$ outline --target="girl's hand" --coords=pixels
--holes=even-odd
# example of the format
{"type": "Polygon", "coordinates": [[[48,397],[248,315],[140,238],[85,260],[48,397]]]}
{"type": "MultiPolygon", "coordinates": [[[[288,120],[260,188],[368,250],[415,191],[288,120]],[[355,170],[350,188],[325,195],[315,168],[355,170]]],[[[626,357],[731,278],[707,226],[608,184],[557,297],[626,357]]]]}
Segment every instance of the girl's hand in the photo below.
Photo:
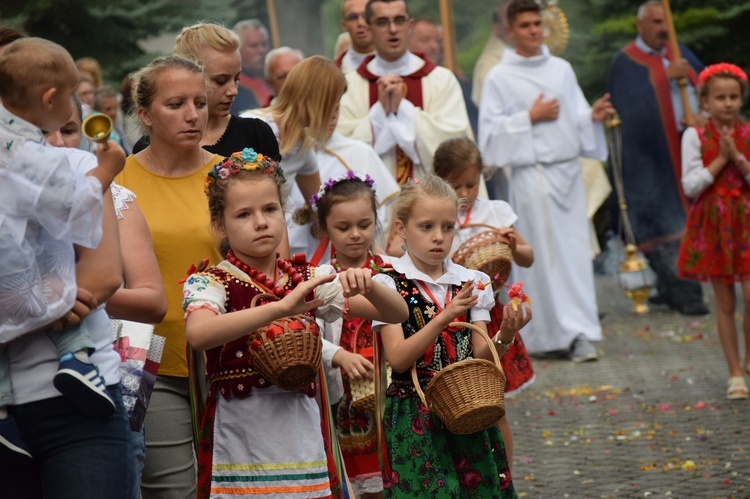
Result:
{"type": "Polygon", "coordinates": [[[719,141],[720,149],[719,155],[726,160],[734,160],[739,154],[737,150],[736,145],[732,136],[732,133],[727,126],[723,126],[720,132],[721,136],[719,141]]]}
{"type": "Polygon", "coordinates": [[[720,146],[725,147],[728,154],[727,158],[733,162],[737,162],[740,155],[735,142],[733,134],[733,130],[730,130],[726,125],[722,127],[721,133],[720,146]]]}
{"type": "Polygon", "coordinates": [[[301,283],[288,295],[283,298],[279,303],[282,306],[283,316],[298,315],[321,306],[325,303],[322,299],[314,299],[308,302],[306,298],[317,286],[334,280],[337,274],[329,274],[314,277],[314,278],[301,283]]]}
{"type": "Polygon", "coordinates": [[[512,340],[518,331],[524,327],[532,318],[531,309],[527,302],[515,310],[511,306],[507,305],[504,307],[503,314],[503,318],[500,329],[497,334],[500,339],[507,342],[512,340]]]}
{"type": "Polygon", "coordinates": [[[501,236],[503,236],[503,240],[510,248],[513,255],[515,255],[516,251],[517,241],[517,235],[515,229],[511,227],[506,227],[498,229],[501,236]]]}
{"type": "Polygon", "coordinates": [[[474,284],[469,281],[455,297],[450,302],[446,308],[442,311],[440,315],[445,314],[445,318],[450,322],[457,317],[476,305],[478,301],[478,296],[471,295],[474,289],[474,284]]]}
{"type": "Polygon", "coordinates": [[[361,380],[365,379],[372,380],[374,372],[374,365],[368,360],[361,355],[346,351],[343,348],[338,350],[332,359],[332,366],[341,368],[350,379],[361,380]]]}
{"type": "Polygon", "coordinates": [[[370,269],[354,268],[350,268],[345,271],[340,273],[339,277],[344,297],[349,298],[358,295],[367,295],[370,291],[372,287],[372,272],[370,269]]]}

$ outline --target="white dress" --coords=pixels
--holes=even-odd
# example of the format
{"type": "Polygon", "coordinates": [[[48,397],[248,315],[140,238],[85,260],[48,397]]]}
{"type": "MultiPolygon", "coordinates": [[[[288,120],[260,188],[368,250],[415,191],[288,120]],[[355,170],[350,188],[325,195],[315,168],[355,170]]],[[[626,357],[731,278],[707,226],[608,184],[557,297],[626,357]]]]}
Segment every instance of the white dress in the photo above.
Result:
{"type": "Polygon", "coordinates": [[[480,114],[478,143],[486,164],[497,168],[508,167],[510,172],[509,189],[510,204],[516,212],[524,214],[515,226],[534,249],[536,263],[530,268],[514,268],[513,280],[524,282],[526,291],[534,303],[535,317],[524,329],[524,340],[530,353],[569,349],[577,336],[582,333],[590,340],[601,340],[601,331],[598,316],[589,237],[586,196],[579,155],[605,161],[607,154],[602,125],[591,122],[591,109],[577,83],[576,77],[569,63],[551,55],[544,46],[542,55],[526,58],[518,55],[513,49],[507,48],[500,63],[490,70],[484,85],[480,114]],[[556,98],[561,106],[558,120],[531,124],[528,111],[542,92],[545,99],[556,98]]]}
{"type": "Polygon", "coordinates": [[[511,207],[507,202],[500,200],[489,200],[477,199],[470,210],[459,212],[457,230],[452,244],[451,253],[455,253],[461,245],[476,234],[490,229],[486,227],[466,227],[466,225],[479,224],[484,225],[488,225],[495,228],[502,228],[511,227],[517,222],[518,217],[511,207]]]}
{"type": "Polygon", "coordinates": [[[3,145],[3,153],[0,157],[0,272],[0,343],[4,343],[46,325],[63,316],[74,304],[76,293],[74,244],[95,249],[102,237],[102,186],[97,179],[79,172],[75,169],[91,161],[92,155],[79,150],[48,147],[44,141],[42,132],[35,126],[13,115],[0,105],[0,141],[3,145]]]}
{"type": "MultiPolygon", "coordinates": [[[[310,148],[302,152],[302,145],[299,141],[290,151],[282,155],[282,159],[280,163],[287,181],[287,185],[292,184],[297,174],[311,174],[318,171],[318,166],[314,148],[310,148]]],[[[257,109],[244,112],[239,116],[246,117],[259,118],[268,124],[274,133],[278,142],[281,143],[280,131],[279,127],[274,118],[263,109],[257,109]]]]}
{"type": "MultiPolygon", "coordinates": [[[[286,391],[274,386],[254,390],[249,397],[228,399],[218,396],[214,423],[211,498],[245,497],[282,497],[294,499],[325,497],[331,494],[324,443],[321,432],[321,414],[315,399],[299,392],[286,391]]],[[[196,309],[207,308],[219,314],[225,313],[226,291],[222,283],[205,274],[200,274],[197,280],[192,276],[185,282],[184,291],[186,316],[196,309]]],[[[341,316],[345,303],[338,279],[315,288],[315,297],[323,300],[326,304],[316,310],[316,316],[325,321],[332,321],[341,316]]],[[[248,282],[250,277],[226,260],[216,266],[248,282]]],[[[314,276],[336,273],[332,266],[321,266],[314,269],[314,276]]],[[[323,358],[332,358],[327,348],[338,348],[324,344],[323,358]]]]}

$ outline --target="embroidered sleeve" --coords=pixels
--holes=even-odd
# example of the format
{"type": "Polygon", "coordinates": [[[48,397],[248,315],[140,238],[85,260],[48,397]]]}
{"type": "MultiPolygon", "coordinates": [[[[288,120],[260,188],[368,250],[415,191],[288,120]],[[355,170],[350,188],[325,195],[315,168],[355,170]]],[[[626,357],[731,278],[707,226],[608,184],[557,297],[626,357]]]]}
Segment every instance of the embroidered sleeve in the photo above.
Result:
{"type": "Polygon", "coordinates": [[[206,273],[197,273],[191,275],[186,281],[183,287],[183,301],[182,306],[185,311],[185,319],[192,311],[203,308],[207,308],[218,314],[226,313],[225,302],[226,304],[226,292],[222,283],[217,280],[216,276],[206,273]]]}

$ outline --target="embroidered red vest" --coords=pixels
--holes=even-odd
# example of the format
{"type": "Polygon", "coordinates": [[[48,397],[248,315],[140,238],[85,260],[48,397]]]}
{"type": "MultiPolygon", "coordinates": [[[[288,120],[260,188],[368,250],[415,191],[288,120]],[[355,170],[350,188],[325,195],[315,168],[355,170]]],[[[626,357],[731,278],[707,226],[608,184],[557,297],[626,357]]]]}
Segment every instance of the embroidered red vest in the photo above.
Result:
{"type": "MultiPolygon", "coordinates": [[[[253,388],[261,389],[271,386],[270,382],[253,370],[250,352],[251,332],[216,348],[206,351],[206,369],[211,391],[216,396],[220,395],[226,399],[235,398],[245,398],[250,396],[253,388]]],[[[254,296],[266,292],[251,280],[247,280],[220,268],[213,267],[203,271],[224,285],[226,293],[225,310],[229,313],[249,308],[254,296]]],[[[295,270],[307,281],[311,276],[311,266],[293,260],[295,270]]],[[[311,397],[315,395],[317,387],[315,381],[299,391],[311,397]]],[[[293,289],[292,279],[288,279],[283,288],[293,289]]],[[[305,314],[312,318],[314,323],[314,312],[305,314]]]]}

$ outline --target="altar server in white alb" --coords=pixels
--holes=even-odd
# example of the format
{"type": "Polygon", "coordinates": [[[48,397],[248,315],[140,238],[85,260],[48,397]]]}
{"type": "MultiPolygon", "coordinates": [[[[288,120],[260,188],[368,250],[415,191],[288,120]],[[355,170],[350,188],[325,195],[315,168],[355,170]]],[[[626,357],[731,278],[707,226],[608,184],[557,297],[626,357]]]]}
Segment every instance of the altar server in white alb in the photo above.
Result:
{"type": "Polygon", "coordinates": [[[539,313],[525,330],[524,340],[530,353],[567,355],[574,361],[595,360],[598,354],[589,341],[601,340],[601,328],[598,317],[586,211],[586,196],[579,156],[605,161],[607,153],[602,121],[613,111],[607,94],[590,107],[578,85],[574,71],[568,62],[550,55],[542,40],[543,32],[540,8],[534,0],[514,0],[507,9],[508,32],[516,49],[506,49],[500,62],[489,72],[484,85],[480,110],[479,145],[486,164],[499,168],[508,167],[510,172],[509,197],[514,210],[522,215],[516,225],[536,252],[535,265],[531,268],[516,268],[513,279],[523,282],[539,313]]]}
{"type": "Polygon", "coordinates": [[[347,74],[347,91],[342,98],[337,131],[345,136],[371,144],[394,175],[399,185],[403,185],[409,178],[432,172],[432,157],[438,145],[446,139],[473,136],[459,83],[453,73],[407,50],[414,23],[403,0],[368,0],[365,10],[365,16],[373,37],[376,53],[365,58],[357,70],[347,74]]]}

